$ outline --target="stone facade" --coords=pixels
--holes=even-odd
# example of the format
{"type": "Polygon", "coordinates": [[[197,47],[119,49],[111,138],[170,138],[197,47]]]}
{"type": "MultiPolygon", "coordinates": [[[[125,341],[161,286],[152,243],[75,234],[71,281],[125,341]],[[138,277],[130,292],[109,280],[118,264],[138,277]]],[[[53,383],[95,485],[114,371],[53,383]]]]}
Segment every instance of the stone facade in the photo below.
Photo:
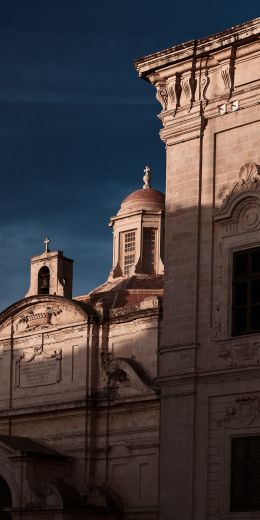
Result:
{"type": "MultiPolygon", "coordinates": [[[[145,170],[144,187],[126,198],[110,224],[113,229],[113,261],[108,280],[89,294],[72,298],[72,261],[58,251],[49,251],[47,238],[45,252],[32,259],[30,288],[27,296],[0,314],[0,518],[18,520],[38,519],[57,520],[108,518],[178,520],[259,520],[260,510],[251,501],[249,509],[235,505],[231,496],[234,440],[260,439],[260,301],[256,303],[257,324],[242,335],[236,320],[235,308],[236,260],[243,251],[253,262],[252,251],[260,255],[260,238],[259,25],[258,19],[208,38],[189,42],[146,57],[135,62],[139,75],[155,86],[157,99],[161,103],[162,137],[167,149],[165,249],[163,254],[164,230],[164,196],[150,187],[149,168],[145,170]],[[164,315],[162,322],[163,272],[165,262],[164,315]]],[[[258,475],[251,483],[259,492],[258,475]]],[[[252,302],[247,295],[247,316],[252,302]]]]}
{"type": "Polygon", "coordinates": [[[153,189],[146,183],[146,187],[131,194],[122,204],[120,211],[111,221],[114,231],[114,265],[107,282],[90,293],[73,299],[71,295],[72,281],[72,262],[59,251],[49,251],[47,238],[45,252],[31,260],[31,281],[28,296],[0,314],[0,518],[63,520],[90,518],[131,518],[153,519],[158,517],[159,433],[160,402],[157,381],[158,370],[157,355],[161,328],[163,271],[161,234],[164,226],[164,195],[153,189]]]}
{"type": "Polygon", "coordinates": [[[189,42],[140,59],[135,64],[140,76],[150,82],[156,89],[156,97],[163,107],[160,116],[162,123],[161,138],[165,142],[167,156],[166,199],[165,282],[163,334],[160,350],[159,380],[162,391],[160,470],[160,520],[258,519],[260,512],[231,507],[231,439],[260,435],[259,405],[260,391],[259,353],[260,341],[259,325],[256,333],[239,334],[232,329],[232,308],[233,260],[236,252],[252,250],[260,246],[260,108],[259,104],[260,82],[260,53],[259,36],[260,20],[257,19],[204,39],[189,42]]]}

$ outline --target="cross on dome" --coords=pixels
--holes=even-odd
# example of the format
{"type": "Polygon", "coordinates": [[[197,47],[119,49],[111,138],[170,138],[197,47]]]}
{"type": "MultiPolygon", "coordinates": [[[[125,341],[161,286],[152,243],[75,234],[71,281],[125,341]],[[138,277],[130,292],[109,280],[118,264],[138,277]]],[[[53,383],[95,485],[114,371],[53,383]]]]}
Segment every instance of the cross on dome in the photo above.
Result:
{"type": "Polygon", "coordinates": [[[144,182],[143,189],[147,189],[151,188],[151,167],[147,165],[144,169],[144,173],[143,180],[144,182]]]}
{"type": "Polygon", "coordinates": [[[48,253],[49,251],[49,247],[48,247],[50,242],[52,241],[47,237],[46,237],[44,241],[45,247],[45,253],[48,253]]]}

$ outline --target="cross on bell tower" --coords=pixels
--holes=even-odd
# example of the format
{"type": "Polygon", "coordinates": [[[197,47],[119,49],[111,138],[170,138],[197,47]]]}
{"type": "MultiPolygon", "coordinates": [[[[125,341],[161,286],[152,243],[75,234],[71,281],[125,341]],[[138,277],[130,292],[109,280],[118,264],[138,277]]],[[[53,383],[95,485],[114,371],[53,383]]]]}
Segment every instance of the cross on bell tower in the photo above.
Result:
{"type": "Polygon", "coordinates": [[[48,253],[49,251],[49,243],[52,241],[47,237],[46,237],[43,243],[45,244],[45,253],[48,253]]]}

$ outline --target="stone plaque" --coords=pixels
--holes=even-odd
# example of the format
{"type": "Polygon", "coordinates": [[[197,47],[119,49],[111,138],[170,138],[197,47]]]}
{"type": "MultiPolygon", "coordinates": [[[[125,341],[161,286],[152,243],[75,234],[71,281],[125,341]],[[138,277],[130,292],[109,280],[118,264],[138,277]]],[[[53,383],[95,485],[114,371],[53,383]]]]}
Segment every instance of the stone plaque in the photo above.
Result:
{"type": "Polygon", "coordinates": [[[61,378],[61,370],[62,350],[60,349],[56,350],[50,354],[44,351],[42,347],[35,347],[32,352],[24,351],[18,358],[16,362],[16,386],[19,388],[25,388],[49,385],[60,382],[61,378]]]}

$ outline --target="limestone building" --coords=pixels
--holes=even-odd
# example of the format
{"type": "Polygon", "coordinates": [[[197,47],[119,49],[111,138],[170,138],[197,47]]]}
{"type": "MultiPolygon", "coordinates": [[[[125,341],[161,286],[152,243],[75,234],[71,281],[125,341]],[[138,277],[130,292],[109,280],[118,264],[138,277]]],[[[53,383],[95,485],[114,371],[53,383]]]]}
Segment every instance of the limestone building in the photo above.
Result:
{"type": "Polygon", "coordinates": [[[158,382],[161,388],[160,507],[160,520],[236,520],[260,518],[260,125],[260,49],[259,38],[260,18],[207,38],[188,42],[138,60],[136,66],[140,76],[156,87],[156,97],[163,107],[160,116],[162,123],[161,137],[166,145],[167,162],[166,187],[165,274],[163,333],[160,354],[158,382]]]}
{"type": "Polygon", "coordinates": [[[139,75],[153,85],[161,105],[162,138],[167,147],[165,240],[164,235],[164,195],[150,187],[149,170],[145,172],[143,188],[129,195],[110,224],[113,230],[113,265],[107,281],[89,294],[72,299],[72,261],[58,251],[49,251],[47,239],[44,252],[31,260],[31,283],[26,297],[5,310],[0,317],[0,519],[39,519],[55,520],[116,518],[148,520],[260,520],[260,203],[259,66],[260,56],[259,33],[260,20],[256,19],[207,38],[189,42],[145,57],[135,62],[139,75]],[[163,262],[165,266],[164,307],[162,322],[163,262]]]}
{"type": "Polygon", "coordinates": [[[163,267],[164,195],[150,187],[150,171],[146,167],[143,188],[129,195],[123,202],[120,209],[110,222],[113,232],[113,266],[107,281],[89,294],[72,299],[72,277],[73,261],[64,257],[62,252],[49,250],[49,239],[45,240],[45,252],[31,259],[31,278],[29,291],[24,299],[15,303],[0,314],[0,520],[26,520],[47,520],[139,518],[158,518],[159,432],[159,388],[157,384],[158,366],[157,354],[161,326],[163,267]]]}

